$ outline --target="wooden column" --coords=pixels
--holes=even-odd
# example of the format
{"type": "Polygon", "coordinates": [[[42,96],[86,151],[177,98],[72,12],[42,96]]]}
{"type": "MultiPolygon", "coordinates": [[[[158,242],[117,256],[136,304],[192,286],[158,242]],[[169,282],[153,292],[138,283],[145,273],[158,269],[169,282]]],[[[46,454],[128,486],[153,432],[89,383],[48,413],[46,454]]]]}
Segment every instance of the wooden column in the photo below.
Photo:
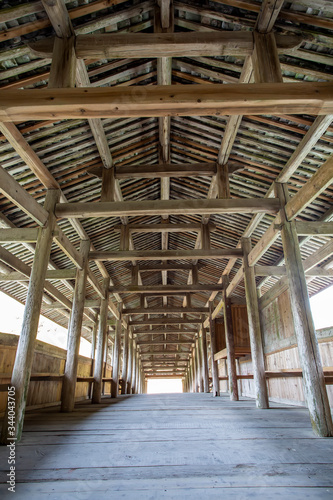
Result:
{"type": "Polygon", "coordinates": [[[1,439],[1,444],[7,444],[7,440],[15,438],[20,441],[23,427],[26,401],[29,385],[34,352],[44,288],[44,282],[49,261],[54,227],[56,222],[54,212],[55,206],[59,198],[59,191],[50,189],[47,193],[44,207],[50,213],[44,228],[39,228],[34,258],[29,284],[23,319],[23,323],[16,353],[14,365],[10,385],[15,387],[15,402],[16,422],[14,434],[8,427],[8,412],[11,408],[7,407],[3,423],[1,439]]]}
{"type": "Polygon", "coordinates": [[[212,302],[209,303],[210,312],[209,317],[211,343],[210,341],[211,353],[211,367],[213,387],[212,389],[214,397],[220,396],[219,379],[218,374],[218,370],[217,361],[213,360],[216,353],[216,345],[215,328],[215,324],[212,318],[213,306],[212,302]]]}
{"type": "Polygon", "coordinates": [[[133,340],[132,362],[132,372],[131,389],[131,393],[134,394],[135,394],[136,375],[136,350],[137,352],[136,343],[134,339],[133,340]]]}
{"type": "Polygon", "coordinates": [[[128,365],[126,379],[126,394],[131,394],[131,389],[132,369],[133,349],[133,339],[131,338],[129,338],[129,342],[128,361],[128,365]]]}
{"type": "Polygon", "coordinates": [[[75,87],[76,73],[76,63],[77,61],[75,53],[75,36],[63,38],[55,37],[54,40],[54,44],[53,53],[48,85],[49,88],[66,88],[75,87]]]}
{"type": "Polygon", "coordinates": [[[252,58],[254,73],[254,78],[256,83],[276,83],[283,82],[282,73],[277,50],[275,34],[273,33],[260,33],[254,30],[253,34],[254,38],[254,49],[252,58]]]}
{"type": "MultiPolygon", "coordinates": [[[[107,362],[108,348],[108,344],[109,330],[107,326],[104,344],[103,356],[103,360],[102,379],[105,378],[106,378],[107,362]]],[[[104,397],[105,393],[105,382],[102,382],[102,394],[104,397]]]]}
{"type": "Polygon", "coordinates": [[[242,246],[244,255],[243,259],[244,269],[244,277],[246,296],[247,309],[252,360],[254,380],[256,404],[257,408],[265,409],[269,407],[268,394],[265,373],[265,368],[261,329],[256,285],[254,268],[249,266],[248,259],[248,255],[252,248],[250,238],[242,238],[242,246]]]}
{"type": "Polygon", "coordinates": [[[124,332],[123,354],[122,376],[122,381],[121,394],[127,394],[127,374],[128,368],[129,346],[129,328],[128,325],[124,332]]]}
{"type": "Polygon", "coordinates": [[[207,337],[206,330],[203,324],[202,323],[201,336],[201,352],[203,372],[203,378],[204,392],[208,393],[209,391],[209,374],[207,358],[207,337]]]}
{"type": "Polygon", "coordinates": [[[195,345],[192,349],[193,370],[194,378],[194,392],[198,392],[199,391],[198,386],[198,372],[197,365],[196,354],[195,345]]]}
{"type": "Polygon", "coordinates": [[[111,202],[115,201],[115,173],[113,165],[109,168],[105,168],[105,166],[102,170],[102,183],[101,198],[101,202],[111,202]]]}
{"type": "Polygon", "coordinates": [[[77,372],[82,326],[84,307],[88,267],[88,257],[90,246],[90,240],[82,240],[80,247],[80,251],[83,257],[83,266],[82,270],[77,270],[71,315],[68,330],[67,351],[65,368],[62,386],[61,407],[61,412],[72,412],[75,404],[75,396],[77,372]]]}
{"type": "MultiPolygon", "coordinates": [[[[96,341],[98,324],[97,319],[93,327],[92,332],[91,351],[91,365],[90,376],[93,377],[94,371],[95,359],[96,341]]],[[[92,399],[93,383],[94,382],[90,383],[89,392],[89,398],[92,399]]]]}
{"type": "Polygon", "coordinates": [[[227,163],[222,165],[218,163],[217,163],[216,184],[217,182],[218,198],[221,199],[226,199],[230,198],[229,176],[228,165],[227,163]]]}
{"type": "Polygon", "coordinates": [[[116,398],[119,392],[119,380],[120,358],[121,339],[122,325],[122,314],[123,302],[118,302],[117,306],[119,314],[119,319],[117,319],[116,324],[115,336],[113,356],[112,378],[111,397],[116,398]]]}
{"type": "Polygon", "coordinates": [[[104,281],[105,298],[101,300],[101,304],[97,337],[96,348],[96,353],[94,373],[94,382],[92,399],[92,403],[97,404],[101,402],[102,381],[104,352],[106,336],[107,336],[107,317],[108,313],[109,291],[108,292],[109,284],[109,280],[107,277],[104,281]]]}
{"type": "Polygon", "coordinates": [[[227,352],[228,372],[228,376],[230,399],[234,401],[239,401],[237,379],[236,365],[233,329],[231,311],[231,301],[227,298],[227,294],[228,278],[225,276],[222,277],[225,278],[223,281],[223,286],[222,299],[224,303],[224,319],[225,333],[227,352]]]}
{"type": "MultiPolygon", "coordinates": [[[[283,224],[281,232],[291,300],[291,306],[300,361],[303,374],[303,387],[313,429],[316,435],[323,437],[333,436],[333,429],[332,418],[327,393],[316,333],[312,317],[306,282],[300,250],[297,232],[295,226],[295,221],[288,221],[284,208],[280,212],[281,220],[283,224]]],[[[277,193],[284,207],[288,200],[288,191],[286,185],[277,184],[277,193]]]]}
{"type": "Polygon", "coordinates": [[[196,356],[197,366],[198,380],[198,384],[199,392],[204,392],[203,379],[203,375],[202,366],[201,359],[202,361],[200,350],[200,340],[198,337],[196,340],[196,356]]]}

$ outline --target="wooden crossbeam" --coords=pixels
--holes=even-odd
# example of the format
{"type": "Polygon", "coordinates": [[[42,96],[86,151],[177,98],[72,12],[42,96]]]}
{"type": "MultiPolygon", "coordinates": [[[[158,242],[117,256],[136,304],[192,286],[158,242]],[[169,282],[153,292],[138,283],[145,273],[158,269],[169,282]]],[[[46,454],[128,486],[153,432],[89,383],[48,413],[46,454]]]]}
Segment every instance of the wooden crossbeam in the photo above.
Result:
{"type": "Polygon", "coordinates": [[[203,307],[179,307],[154,307],[146,308],[142,307],[134,308],[126,308],[122,310],[123,315],[144,314],[179,314],[209,314],[209,308],[203,307]]]}
{"type": "Polygon", "coordinates": [[[333,222],[300,222],[296,221],[296,230],[299,236],[333,236],[333,222]]]}
{"type": "MultiPolygon", "coordinates": [[[[46,280],[61,280],[76,279],[76,269],[61,269],[59,270],[48,270],[46,273],[46,280]]],[[[9,273],[0,273],[0,281],[29,281],[29,277],[26,276],[19,272],[11,272],[9,273]]]]}
{"type": "Polygon", "coordinates": [[[138,271],[140,272],[155,271],[165,271],[163,270],[170,271],[168,270],[175,271],[188,271],[192,270],[192,264],[171,264],[167,263],[159,264],[152,264],[154,263],[147,265],[139,265],[138,267],[138,271]]]}
{"type": "MultiPolygon", "coordinates": [[[[163,250],[147,251],[143,250],[129,251],[114,251],[116,252],[100,251],[90,252],[89,257],[90,260],[101,261],[120,261],[143,260],[141,261],[149,260],[164,260],[187,259],[223,259],[235,257],[242,257],[242,249],[216,249],[214,250],[163,250]]],[[[146,289],[146,287],[145,289],[141,289],[144,294],[146,289]]],[[[137,287],[138,291],[141,288],[137,287]]]]}
{"type": "Polygon", "coordinates": [[[150,330],[138,331],[134,330],[132,334],[141,335],[147,335],[172,334],[182,334],[193,335],[197,333],[197,329],[190,329],[184,330],[176,329],[170,330],[150,330]]]}
{"type": "Polygon", "coordinates": [[[36,242],[38,235],[38,229],[22,228],[13,228],[9,229],[0,229],[0,243],[11,242],[36,242]]]}
{"type": "Polygon", "coordinates": [[[196,163],[194,164],[182,165],[170,164],[148,165],[127,166],[116,168],[115,177],[119,179],[138,178],[157,178],[172,177],[201,176],[213,176],[216,172],[216,163],[196,163]]]}
{"type": "MultiPolygon", "coordinates": [[[[128,224],[128,229],[130,233],[147,233],[158,232],[162,233],[167,232],[199,232],[202,228],[202,224],[190,223],[178,224],[166,223],[161,224],[128,224]]],[[[216,231],[217,228],[215,224],[209,224],[208,227],[210,231],[216,231]]],[[[120,232],[122,226],[118,225],[114,227],[114,231],[120,232]]]]}
{"type": "Polygon", "coordinates": [[[2,89],[0,97],[0,122],[43,120],[103,118],[173,116],[206,116],[250,114],[254,115],[271,114],[303,114],[305,108],[308,114],[325,115],[333,113],[332,83],[305,82],[300,83],[237,84],[229,85],[220,84],[184,85],[173,85],[140,87],[140,92],[133,100],[133,89],[129,87],[77,88],[51,89],[46,88],[18,90],[2,89]]]}
{"type": "MultiPolygon", "coordinates": [[[[286,276],[287,274],[285,266],[255,266],[255,272],[256,276],[286,276]]],[[[316,266],[311,269],[305,271],[305,275],[308,277],[333,277],[333,269],[327,269],[316,266]]]]}
{"type": "Polygon", "coordinates": [[[142,201],[110,202],[64,203],[57,204],[56,213],[57,217],[83,218],[92,217],[119,217],[120,215],[133,216],[168,215],[182,215],[236,213],[276,213],[279,207],[279,201],[276,199],[250,198],[246,199],[216,199],[204,200],[200,199],[182,200],[164,200],[156,201],[154,200],[142,201]]]}
{"type": "Polygon", "coordinates": [[[138,340],[137,345],[154,345],[173,344],[193,344],[194,342],[194,340],[167,340],[164,339],[160,340],[155,340],[143,341],[139,341],[138,340]]]}
{"type": "Polygon", "coordinates": [[[203,320],[199,319],[193,319],[177,318],[173,318],[165,317],[165,316],[161,318],[154,318],[138,320],[133,320],[128,322],[129,326],[134,326],[157,325],[163,325],[174,324],[178,325],[185,324],[201,324],[203,320]]]}
{"type": "MultiPolygon", "coordinates": [[[[130,293],[147,294],[162,295],[166,293],[171,294],[194,292],[201,292],[222,291],[223,286],[219,284],[197,284],[193,285],[170,285],[136,286],[132,285],[124,286],[111,287],[110,290],[111,293],[130,293]]],[[[163,251],[165,254],[171,251],[163,251]]]]}
{"type": "Polygon", "coordinates": [[[189,352],[175,351],[168,351],[160,350],[162,351],[157,351],[141,352],[140,350],[140,355],[141,357],[158,355],[159,356],[163,355],[182,356],[188,357],[190,353],[189,352]]]}
{"type": "MultiPolygon", "coordinates": [[[[243,56],[251,55],[254,47],[253,33],[246,31],[224,31],[218,32],[155,33],[120,33],[107,33],[92,35],[77,35],[75,46],[76,55],[78,59],[131,58],[191,57],[232,55],[243,56]]],[[[284,53],[289,50],[298,47],[302,42],[302,37],[294,35],[284,35],[274,34],[279,53],[284,53]]],[[[52,58],[54,42],[53,37],[30,44],[30,48],[35,55],[46,58],[52,58]]]]}

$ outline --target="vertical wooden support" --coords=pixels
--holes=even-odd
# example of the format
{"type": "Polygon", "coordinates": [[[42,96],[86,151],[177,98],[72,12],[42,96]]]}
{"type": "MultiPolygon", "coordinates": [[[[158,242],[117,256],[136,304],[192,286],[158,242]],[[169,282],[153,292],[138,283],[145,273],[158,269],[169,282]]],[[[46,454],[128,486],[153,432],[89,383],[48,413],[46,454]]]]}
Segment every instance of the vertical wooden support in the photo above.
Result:
{"type": "MultiPolygon", "coordinates": [[[[108,326],[107,329],[104,342],[103,357],[102,381],[104,377],[105,379],[106,377],[107,362],[108,346],[108,339],[109,335],[108,326]]],[[[103,381],[102,384],[102,394],[104,397],[105,393],[105,382],[103,381]]]]}
{"type": "Polygon", "coordinates": [[[212,302],[209,302],[209,307],[210,311],[209,314],[210,332],[210,336],[211,340],[210,344],[211,352],[211,363],[212,381],[213,385],[212,388],[214,397],[220,396],[220,392],[219,381],[217,361],[213,360],[216,353],[216,345],[215,328],[215,324],[212,318],[213,306],[212,302]]]}
{"type": "Polygon", "coordinates": [[[126,394],[131,394],[131,386],[132,374],[133,354],[133,337],[132,339],[130,335],[129,342],[128,361],[128,365],[126,381],[126,394]]]}
{"type": "Polygon", "coordinates": [[[200,340],[199,336],[196,340],[196,354],[197,366],[198,378],[198,382],[199,392],[204,392],[203,378],[202,361],[200,346],[200,340]]]}
{"type": "Polygon", "coordinates": [[[256,405],[258,408],[265,409],[269,407],[268,394],[265,373],[264,355],[263,350],[259,311],[255,277],[254,268],[249,266],[248,260],[248,256],[252,248],[250,238],[242,238],[243,259],[244,267],[244,275],[246,298],[248,319],[251,350],[253,369],[255,391],[256,405]]]}
{"type": "Polygon", "coordinates": [[[230,198],[229,174],[228,168],[228,164],[223,164],[217,163],[216,184],[217,182],[217,195],[219,199],[226,199],[230,198]]]}
{"type": "Polygon", "coordinates": [[[209,373],[208,368],[207,347],[207,337],[206,330],[203,324],[202,323],[201,334],[201,350],[203,373],[203,378],[204,392],[208,393],[209,391],[209,373]]]}
{"type": "Polygon", "coordinates": [[[194,392],[198,392],[199,390],[198,385],[199,387],[198,374],[198,369],[196,355],[195,344],[192,348],[193,369],[194,373],[194,392]]]}
{"type": "Polygon", "coordinates": [[[109,168],[103,168],[102,171],[102,181],[101,198],[101,202],[111,202],[115,201],[115,171],[113,166],[109,168]]]}
{"type": "Polygon", "coordinates": [[[283,82],[282,74],[276,44],[275,34],[271,32],[265,34],[255,31],[253,32],[254,40],[254,50],[252,55],[252,59],[254,72],[254,78],[256,83],[274,83],[283,82]]]}
{"type": "Polygon", "coordinates": [[[107,277],[104,281],[105,298],[101,300],[101,304],[97,337],[96,346],[96,353],[94,373],[94,383],[93,388],[92,403],[97,404],[101,402],[102,379],[103,367],[103,361],[104,355],[105,341],[107,334],[107,319],[108,311],[109,293],[108,289],[109,285],[109,280],[107,277]]]}
{"type": "Polygon", "coordinates": [[[53,50],[53,54],[48,85],[49,88],[66,88],[75,87],[76,73],[76,63],[77,61],[75,53],[75,37],[73,36],[66,38],[55,37],[53,50]]]}
{"type": "Polygon", "coordinates": [[[209,250],[211,247],[210,236],[210,232],[209,225],[207,224],[201,224],[201,233],[202,249],[205,250],[209,250]]]}
{"type": "Polygon", "coordinates": [[[33,264],[30,277],[23,319],[22,328],[18,343],[12,375],[11,380],[11,386],[15,386],[15,402],[16,424],[14,433],[9,427],[8,412],[12,409],[7,406],[3,423],[1,438],[1,443],[7,445],[8,440],[15,438],[19,441],[22,434],[27,395],[29,386],[36,337],[37,333],[44,288],[44,282],[49,261],[52,242],[53,233],[56,221],[54,213],[55,206],[59,198],[59,190],[49,190],[46,195],[44,208],[50,213],[48,219],[44,227],[39,229],[33,264]]]}
{"type": "MultiPolygon", "coordinates": [[[[129,230],[128,225],[123,225],[121,226],[120,239],[120,245],[119,247],[121,251],[128,251],[129,249],[129,240],[130,242],[129,230]]],[[[134,268],[136,267],[138,266],[134,266],[134,268]]]]}
{"type": "Polygon", "coordinates": [[[313,429],[316,435],[323,437],[333,436],[333,427],[331,414],[317,339],[311,311],[307,288],[297,234],[294,221],[288,221],[284,208],[288,198],[287,186],[282,184],[276,184],[277,191],[283,207],[280,211],[282,226],[281,233],[290,291],[292,313],[300,361],[303,374],[303,387],[313,429]]]}
{"type": "Polygon", "coordinates": [[[224,305],[224,319],[225,333],[227,352],[228,372],[228,376],[230,399],[234,401],[239,401],[237,379],[236,365],[233,328],[231,312],[231,304],[230,299],[227,298],[227,294],[228,278],[225,276],[223,276],[223,285],[222,298],[224,305]]]}
{"type": "Polygon", "coordinates": [[[111,389],[111,398],[117,398],[119,391],[119,380],[120,358],[121,339],[122,327],[122,314],[123,302],[118,302],[117,306],[119,314],[119,319],[117,319],[116,324],[115,336],[113,356],[112,379],[113,379],[111,389]]]}
{"type": "MultiPolygon", "coordinates": [[[[91,353],[91,366],[90,375],[92,378],[94,373],[95,359],[96,341],[97,333],[98,323],[99,322],[95,321],[92,331],[91,353]]],[[[92,396],[93,386],[93,382],[91,382],[89,388],[89,397],[91,400],[92,396]]]]}
{"type": "Polygon", "coordinates": [[[140,372],[139,363],[139,352],[137,349],[136,354],[136,367],[135,384],[135,393],[138,394],[139,392],[139,376],[140,372]]]}
{"type": "Polygon", "coordinates": [[[133,344],[132,363],[132,372],[131,389],[132,387],[131,393],[134,394],[135,394],[136,376],[136,353],[137,349],[135,340],[133,340],[133,344]]]}
{"type": "Polygon", "coordinates": [[[122,381],[121,394],[127,394],[127,373],[128,369],[129,347],[129,328],[128,325],[124,332],[123,354],[122,376],[122,381]]]}

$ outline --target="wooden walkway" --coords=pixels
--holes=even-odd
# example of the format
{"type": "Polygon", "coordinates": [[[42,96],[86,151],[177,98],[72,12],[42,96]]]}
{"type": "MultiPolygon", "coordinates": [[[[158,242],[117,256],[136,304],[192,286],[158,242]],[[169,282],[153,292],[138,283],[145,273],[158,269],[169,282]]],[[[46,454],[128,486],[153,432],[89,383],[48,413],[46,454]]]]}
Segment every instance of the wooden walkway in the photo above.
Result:
{"type": "Polygon", "coordinates": [[[50,409],[27,413],[23,440],[17,447],[17,482],[15,496],[7,491],[6,465],[8,452],[4,446],[0,448],[1,477],[0,498],[6,498],[42,500],[46,499],[105,500],[132,499],[136,500],[185,499],[263,499],[276,500],[333,499],[333,439],[315,438],[310,427],[308,412],[305,408],[276,405],[271,410],[256,410],[254,401],[244,398],[239,402],[230,402],[228,397],[213,398],[210,394],[125,395],[116,400],[105,399],[101,405],[79,404],[73,413],[63,414],[50,409]]]}

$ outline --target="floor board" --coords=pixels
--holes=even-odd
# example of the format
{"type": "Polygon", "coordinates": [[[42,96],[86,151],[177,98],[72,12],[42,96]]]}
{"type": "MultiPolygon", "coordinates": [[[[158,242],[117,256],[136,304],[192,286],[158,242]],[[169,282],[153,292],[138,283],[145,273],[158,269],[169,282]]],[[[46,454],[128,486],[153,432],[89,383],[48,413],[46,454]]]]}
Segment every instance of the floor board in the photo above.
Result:
{"type": "MultiPolygon", "coordinates": [[[[88,402],[78,404],[71,414],[60,413],[59,409],[51,408],[27,413],[22,441],[17,447],[16,499],[52,500],[59,499],[95,500],[114,499],[203,499],[207,498],[246,499],[333,499],[333,439],[316,438],[312,432],[307,409],[273,404],[270,410],[257,410],[253,400],[243,398],[238,402],[231,402],[227,396],[213,398],[211,394],[172,394],[123,396],[116,400],[104,399],[101,405],[93,405],[88,402]]],[[[6,483],[8,449],[0,447],[0,498],[10,498],[6,483]]]]}

